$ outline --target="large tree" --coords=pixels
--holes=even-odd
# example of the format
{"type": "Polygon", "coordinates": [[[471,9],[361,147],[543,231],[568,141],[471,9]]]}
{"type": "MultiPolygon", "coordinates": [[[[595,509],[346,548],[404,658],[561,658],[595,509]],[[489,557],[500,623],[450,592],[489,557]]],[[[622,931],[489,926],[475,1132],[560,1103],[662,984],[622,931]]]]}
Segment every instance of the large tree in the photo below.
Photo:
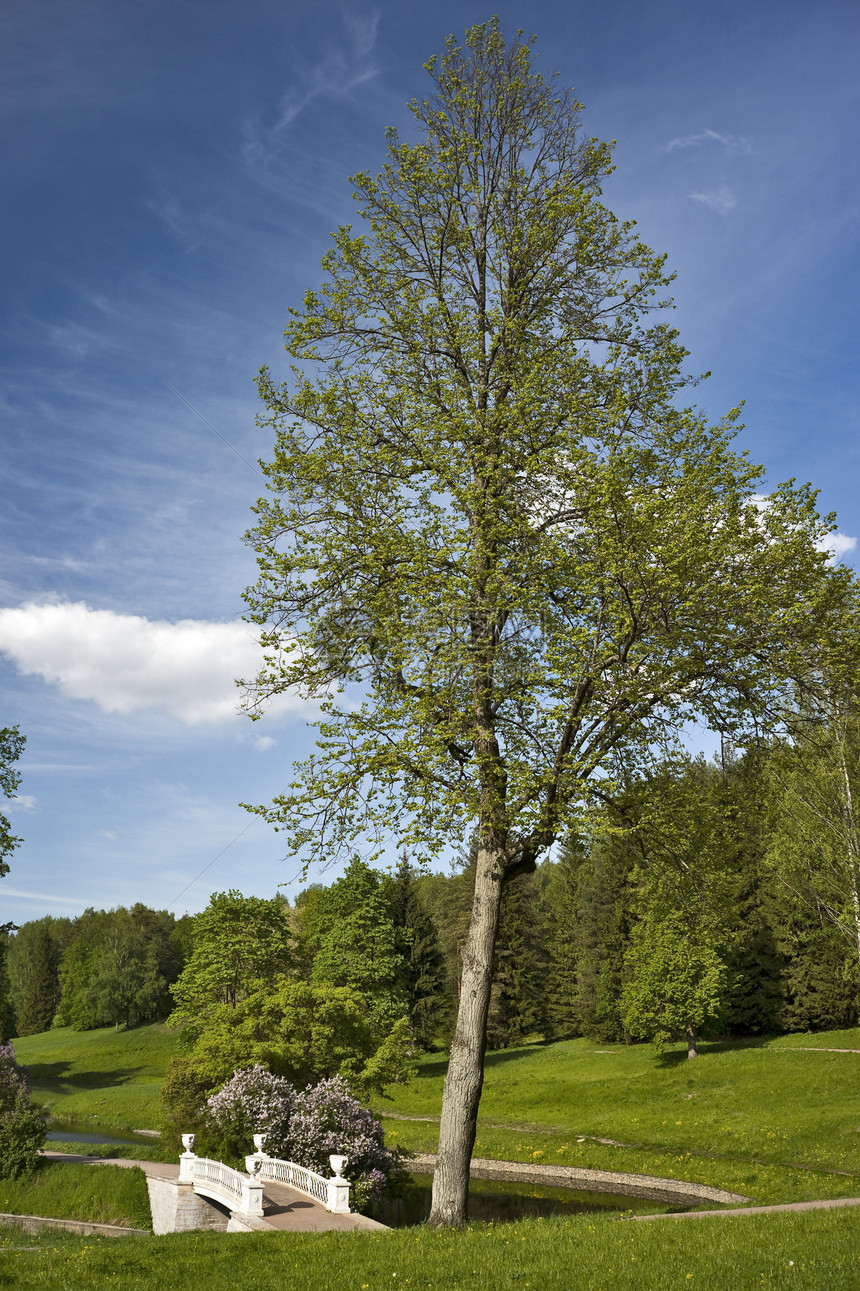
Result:
{"type": "Polygon", "coordinates": [[[252,689],[259,703],[289,687],[322,698],[319,748],[274,805],[257,809],[293,834],[309,858],[326,859],[360,835],[388,838],[393,825],[401,845],[424,855],[478,833],[474,898],[442,1113],[431,1223],[462,1223],[483,1077],[486,1024],[502,889],[570,828],[589,793],[606,794],[616,761],[667,737],[693,715],[733,732],[765,720],[795,666],[808,669],[812,632],[836,617],[848,574],[828,569],[814,545],[826,531],[809,490],[781,486],[760,506],[761,471],[732,446],[734,416],[718,427],[678,403],[685,353],[665,317],[665,264],[602,205],[600,185],[610,170],[610,147],[581,135],[576,99],[532,70],[530,44],[505,41],[494,19],[429,63],[432,97],[411,105],[419,138],[409,143],[390,130],[383,173],[353,177],[362,231],[340,228],[323,263],[326,280],[293,314],[285,332],[294,376],[281,386],[263,369],[259,386],[277,442],[249,540],[259,554],[260,580],[247,595],[253,619],[262,625],[267,662],[252,689]]]}

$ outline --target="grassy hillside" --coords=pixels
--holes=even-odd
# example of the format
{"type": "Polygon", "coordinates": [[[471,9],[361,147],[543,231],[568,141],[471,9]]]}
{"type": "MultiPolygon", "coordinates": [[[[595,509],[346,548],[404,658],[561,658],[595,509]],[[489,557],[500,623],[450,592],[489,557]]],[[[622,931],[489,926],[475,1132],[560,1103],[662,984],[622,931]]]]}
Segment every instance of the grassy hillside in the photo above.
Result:
{"type": "Polygon", "coordinates": [[[91,1123],[93,1130],[157,1129],[159,1113],[159,1092],[168,1060],[177,1047],[177,1035],[160,1023],[124,1030],[105,1028],[80,1033],[65,1027],[13,1040],[17,1059],[29,1068],[34,1099],[58,1120],[91,1123]]]}
{"type": "MultiPolygon", "coordinates": [[[[712,1184],[766,1203],[860,1194],[860,1115],[855,1094],[860,1080],[860,1053],[826,1052],[830,1049],[860,1049],[860,1029],[758,1042],[704,1044],[700,1058],[688,1063],[682,1047],[657,1055],[652,1047],[597,1045],[584,1039],[489,1053],[475,1155],[540,1164],[551,1163],[654,1174],[712,1184]]],[[[80,1033],[62,1029],[14,1041],[20,1060],[30,1066],[37,1099],[60,1121],[77,1121],[105,1131],[158,1127],[158,1092],[168,1058],[178,1045],[176,1035],[159,1024],[127,1031],[109,1029],[80,1033]]],[[[445,1063],[438,1054],[422,1059],[417,1079],[376,1103],[390,1140],[412,1150],[435,1151],[445,1063]]]]}
{"type": "MultiPolygon", "coordinates": [[[[714,1184],[766,1202],[860,1194],[860,1122],[856,1094],[860,1078],[860,1053],[824,1053],[823,1048],[860,1048],[860,1029],[762,1042],[703,1045],[700,1057],[689,1063],[681,1047],[658,1056],[650,1046],[608,1046],[580,1040],[489,1053],[475,1154],[486,1157],[652,1173],[714,1184]]],[[[445,1063],[432,1055],[423,1059],[418,1078],[376,1106],[385,1119],[389,1137],[413,1149],[435,1151],[445,1063]]]]}
{"type": "Polygon", "coordinates": [[[151,1227],[151,1220],[146,1179],[141,1169],[47,1161],[42,1161],[33,1176],[17,1180],[0,1179],[0,1212],[19,1215],[35,1215],[147,1229],[151,1227]]]}

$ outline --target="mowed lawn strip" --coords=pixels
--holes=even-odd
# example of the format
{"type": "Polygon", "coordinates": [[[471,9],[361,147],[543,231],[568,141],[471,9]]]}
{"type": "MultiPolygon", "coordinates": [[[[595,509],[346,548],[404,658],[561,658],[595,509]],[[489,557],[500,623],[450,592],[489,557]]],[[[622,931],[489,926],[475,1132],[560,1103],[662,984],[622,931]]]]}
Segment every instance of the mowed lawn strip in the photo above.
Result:
{"type": "Polygon", "coordinates": [[[29,1252],[0,1252],[0,1285],[45,1289],[162,1286],[181,1291],[204,1286],[210,1291],[233,1291],[239,1278],[243,1285],[288,1287],[293,1291],[373,1291],[379,1288],[476,1288],[487,1291],[527,1287],[544,1291],[615,1291],[619,1288],[661,1291],[695,1287],[715,1291],[745,1291],[752,1288],[826,1288],[830,1291],[855,1291],[860,1282],[860,1259],[856,1210],[845,1210],[646,1223],[608,1218],[546,1219],[444,1232],[413,1228],[376,1234],[184,1234],[129,1243],[106,1239],[81,1239],[29,1252]]]}

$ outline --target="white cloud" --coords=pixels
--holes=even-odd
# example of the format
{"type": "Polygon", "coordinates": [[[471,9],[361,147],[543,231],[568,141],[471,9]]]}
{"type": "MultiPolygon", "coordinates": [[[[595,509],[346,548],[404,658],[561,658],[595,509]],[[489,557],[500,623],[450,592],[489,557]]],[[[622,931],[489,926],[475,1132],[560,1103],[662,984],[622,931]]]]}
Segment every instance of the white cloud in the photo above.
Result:
{"type": "Polygon", "coordinates": [[[0,801],[0,809],[5,814],[11,814],[17,811],[34,811],[37,800],[34,795],[17,795],[6,801],[0,801]]]}
{"type": "Polygon", "coordinates": [[[748,155],[752,152],[752,145],[750,140],[745,137],[722,133],[707,129],[700,132],[685,136],[674,137],[664,147],[666,151],[696,147],[706,143],[714,142],[721,143],[728,153],[748,155]]]}
{"type": "Polygon", "coordinates": [[[695,192],[690,194],[691,199],[703,204],[719,214],[725,214],[736,206],[737,202],[735,195],[726,187],[725,186],[710,192],[695,192]]]}
{"type": "MultiPolygon", "coordinates": [[[[144,617],[92,609],[83,602],[43,604],[28,603],[19,607],[0,609],[0,649],[23,674],[40,676],[70,699],[93,701],[103,712],[125,714],[140,710],[160,710],[187,724],[220,723],[235,718],[240,697],[233,679],[254,676],[262,661],[255,628],[243,622],[153,621],[144,617]]],[[[277,703],[279,710],[305,708],[301,701],[290,697],[277,703]]]]}
{"type": "Polygon", "coordinates": [[[268,736],[260,736],[254,741],[254,745],[257,750],[264,752],[276,747],[277,742],[272,738],[268,736]]]}
{"type": "Polygon", "coordinates": [[[846,553],[855,550],[857,543],[857,539],[837,531],[825,536],[816,543],[816,549],[823,552],[829,552],[833,561],[837,560],[846,553]]]}

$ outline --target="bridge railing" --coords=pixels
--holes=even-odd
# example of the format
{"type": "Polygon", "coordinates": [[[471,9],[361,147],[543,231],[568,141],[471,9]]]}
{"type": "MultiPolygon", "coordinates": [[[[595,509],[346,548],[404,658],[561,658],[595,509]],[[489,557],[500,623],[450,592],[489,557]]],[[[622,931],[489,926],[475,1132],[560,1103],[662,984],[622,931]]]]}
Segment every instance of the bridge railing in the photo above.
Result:
{"type": "Polygon", "coordinates": [[[246,1169],[250,1175],[263,1181],[283,1183],[310,1196],[321,1203],[330,1213],[349,1214],[349,1181],[341,1176],[341,1171],[346,1163],[346,1157],[331,1156],[330,1161],[335,1172],[334,1177],[327,1178],[310,1169],[291,1161],[271,1157],[260,1149],[256,1153],[245,1158],[246,1169]]]}
{"type": "Polygon", "coordinates": [[[350,1182],[341,1173],[347,1162],[346,1156],[331,1155],[329,1159],[335,1176],[327,1178],[294,1162],[272,1157],[264,1152],[265,1135],[254,1135],[256,1153],[245,1157],[246,1174],[220,1162],[198,1156],[193,1151],[195,1135],[182,1135],[184,1151],[180,1157],[180,1182],[191,1183],[197,1191],[217,1196],[243,1215],[263,1216],[263,1182],[284,1183],[319,1202],[332,1214],[350,1214],[349,1198],[350,1182]]]}
{"type": "Polygon", "coordinates": [[[191,1146],[186,1144],[186,1150],[180,1157],[180,1182],[191,1183],[195,1190],[223,1201],[233,1210],[243,1215],[261,1217],[263,1213],[263,1191],[262,1182],[221,1162],[198,1156],[191,1150],[193,1146],[193,1136],[182,1136],[185,1144],[185,1138],[192,1138],[191,1146]]]}

